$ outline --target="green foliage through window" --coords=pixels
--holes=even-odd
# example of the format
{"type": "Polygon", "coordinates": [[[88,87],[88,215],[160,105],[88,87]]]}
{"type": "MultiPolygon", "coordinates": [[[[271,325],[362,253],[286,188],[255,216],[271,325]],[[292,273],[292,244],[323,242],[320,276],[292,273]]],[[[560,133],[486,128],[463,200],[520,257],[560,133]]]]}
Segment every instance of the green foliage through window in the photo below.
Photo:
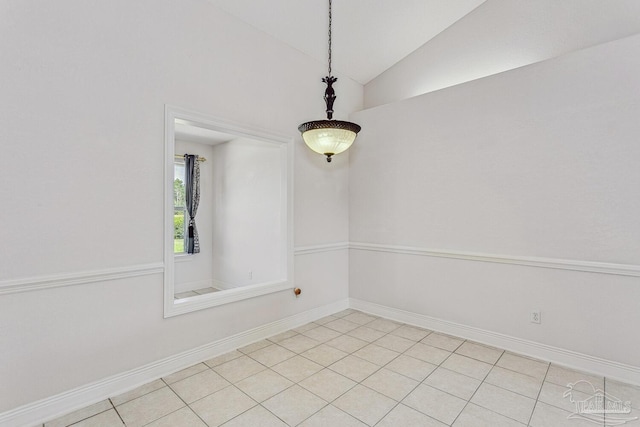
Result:
{"type": "Polygon", "coordinates": [[[185,253],[185,217],[186,195],[184,178],[185,168],[184,161],[175,161],[174,178],[174,253],[185,253]]]}
{"type": "Polygon", "coordinates": [[[184,183],[181,179],[177,178],[174,181],[174,206],[185,206],[185,185],[184,183]]]}

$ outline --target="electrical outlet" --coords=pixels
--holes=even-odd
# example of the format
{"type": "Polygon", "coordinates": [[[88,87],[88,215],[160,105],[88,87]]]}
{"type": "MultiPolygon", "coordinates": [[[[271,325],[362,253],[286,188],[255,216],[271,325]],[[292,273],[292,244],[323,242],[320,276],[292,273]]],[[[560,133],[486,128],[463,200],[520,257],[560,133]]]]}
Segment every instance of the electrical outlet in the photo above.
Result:
{"type": "Polygon", "coordinates": [[[534,310],[530,312],[530,321],[533,323],[540,324],[541,322],[541,314],[540,310],[534,310]]]}

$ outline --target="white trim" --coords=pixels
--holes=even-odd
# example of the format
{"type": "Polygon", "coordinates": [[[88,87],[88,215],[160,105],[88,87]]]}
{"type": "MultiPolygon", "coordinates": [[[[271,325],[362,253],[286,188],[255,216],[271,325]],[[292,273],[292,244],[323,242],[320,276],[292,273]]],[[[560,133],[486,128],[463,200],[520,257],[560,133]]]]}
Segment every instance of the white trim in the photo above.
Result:
{"type": "Polygon", "coordinates": [[[131,266],[80,272],[51,275],[47,275],[25,278],[0,281],[0,295],[69,286],[127,278],[148,275],[163,273],[164,269],[163,263],[150,263],[131,266]]]}
{"type": "Polygon", "coordinates": [[[179,254],[175,254],[174,258],[174,262],[176,263],[189,262],[193,261],[195,257],[194,256],[193,254],[181,253],[179,254]]]}
{"type": "Polygon", "coordinates": [[[221,290],[233,289],[237,287],[230,283],[222,281],[217,279],[213,279],[212,283],[214,288],[221,290]]]}
{"type": "MultiPolygon", "coordinates": [[[[627,276],[640,277],[640,265],[635,265],[573,260],[480,253],[401,246],[353,242],[340,242],[334,243],[297,247],[293,250],[296,256],[348,249],[445,258],[528,266],[532,267],[560,269],[574,271],[627,276]]],[[[164,263],[150,263],[124,267],[119,267],[108,269],[40,276],[0,281],[0,295],[97,282],[162,273],[164,269],[164,263]]]]}
{"type": "Polygon", "coordinates": [[[412,247],[366,243],[350,242],[349,248],[355,250],[371,251],[424,256],[446,258],[506,264],[521,265],[542,268],[547,268],[596,273],[640,277],[640,265],[622,264],[588,261],[522,256],[470,252],[412,247]]]}
{"type": "Polygon", "coordinates": [[[218,287],[214,285],[212,280],[198,280],[200,281],[195,281],[175,284],[174,290],[176,294],[186,292],[207,288],[214,287],[218,287]]]}
{"type": "Polygon", "coordinates": [[[165,318],[176,316],[194,311],[226,304],[264,295],[294,289],[288,281],[282,282],[271,282],[228,289],[210,293],[172,300],[171,312],[165,313],[165,318]]]}
{"type": "Polygon", "coordinates": [[[224,281],[219,280],[214,278],[212,282],[213,284],[212,286],[222,291],[223,290],[238,289],[236,288],[247,286],[251,286],[250,284],[248,285],[240,285],[224,281]]]}
{"type": "Polygon", "coordinates": [[[184,352],[163,359],[107,378],[39,401],[28,404],[0,414],[0,427],[26,426],[42,423],[110,397],[115,396],[172,373],[252,343],[286,331],[348,308],[349,302],[347,298],[330,304],[293,315],[184,352]]]}
{"type": "Polygon", "coordinates": [[[350,297],[350,308],[358,310],[400,322],[456,336],[535,358],[540,359],[582,371],[589,372],[626,383],[640,385],[640,366],[633,366],[592,356],[577,352],[515,337],[452,322],[356,299],[350,297]]]}
{"type": "MultiPolygon", "coordinates": [[[[57,274],[0,281],[0,295],[17,293],[44,289],[78,285],[154,274],[164,273],[164,263],[158,261],[157,263],[143,264],[131,266],[89,271],[57,274]]],[[[295,255],[305,255],[333,251],[349,249],[351,245],[347,242],[335,243],[298,247],[294,251],[295,255]]],[[[175,257],[175,262],[187,262],[193,260],[193,255],[180,255],[175,257]]]]}
{"type": "Polygon", "coordinates": [[[287,135],[278,134],[262,129],[166,104],[165,109],[165,135],[164,210],[164,317],[166,318],[244,299],[292,288],[294,288],[293,209],[294,185],[293,181],[294,171],[293,138],[287,135]],[[173,185],[175,144],[175,125],[177,120],[220,132],[262,141],[279,147],[281,158],[281,225],[282,257],[281,274],[277,281],[243,288],[232,289],[190,298],[174,300],[175,286],[174,282],[175,272],[175,255],[173,251],[173,185]]]}
{"type": "Polygon", "coordinates": [[[349,249],[350,247],[349,242],[337,242],[339,243],[334,243],[315,245],[309,246],[297,247],[293,250],[295,255],[305,255],[333,251],[349,249]]]}

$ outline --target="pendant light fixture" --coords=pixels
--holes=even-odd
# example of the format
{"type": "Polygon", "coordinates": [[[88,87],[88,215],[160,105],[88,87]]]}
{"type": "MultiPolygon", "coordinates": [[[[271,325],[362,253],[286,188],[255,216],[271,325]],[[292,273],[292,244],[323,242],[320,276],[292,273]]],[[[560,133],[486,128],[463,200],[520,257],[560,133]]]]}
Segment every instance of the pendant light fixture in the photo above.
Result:
{"type": "Polygon", "coordinates": [[[352,144],[361,128],[358,124],[345,121],[333,120],[333,104],[336,97],[335,92],[332,86],[338,79],[331,75],[332,70],[331,66],[332,54],[332,0],[329,0],[328,60],[328,75],[321,80],[327,85],[324,97],[326,105],[327,120],[312,121],[301,124],[298,128],[302,135],[303,140],[310,149],[320,154],[327,156],[327,162],[331,162],[333,155],[338,154],[348,149],[352,144]]]}

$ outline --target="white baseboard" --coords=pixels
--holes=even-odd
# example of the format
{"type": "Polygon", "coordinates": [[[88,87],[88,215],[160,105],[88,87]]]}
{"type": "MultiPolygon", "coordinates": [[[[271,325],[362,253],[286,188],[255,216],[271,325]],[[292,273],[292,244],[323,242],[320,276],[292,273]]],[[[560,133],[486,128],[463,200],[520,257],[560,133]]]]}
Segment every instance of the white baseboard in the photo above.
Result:
{"type": "Polygon", "coordinates": [[[31,403],[0,414],[0,427],[34,426],[111,397],[115,396],[172,373],[236,349],[340,311],[349,308],[349,300],[345,299],[282,319],[166,358],[132,370],[115,375],[96,382],[31,403]]]}
{"type": "Polygon", "coordinates": [[[540,343],[477,328],[398,309],[352,298],[349,303],[351,308],[400,322],[456,336],[535,358],[547,361],[570,368],[591,373],[630,384],[640,385],[640,367],[628,365],[540,343]]]}

